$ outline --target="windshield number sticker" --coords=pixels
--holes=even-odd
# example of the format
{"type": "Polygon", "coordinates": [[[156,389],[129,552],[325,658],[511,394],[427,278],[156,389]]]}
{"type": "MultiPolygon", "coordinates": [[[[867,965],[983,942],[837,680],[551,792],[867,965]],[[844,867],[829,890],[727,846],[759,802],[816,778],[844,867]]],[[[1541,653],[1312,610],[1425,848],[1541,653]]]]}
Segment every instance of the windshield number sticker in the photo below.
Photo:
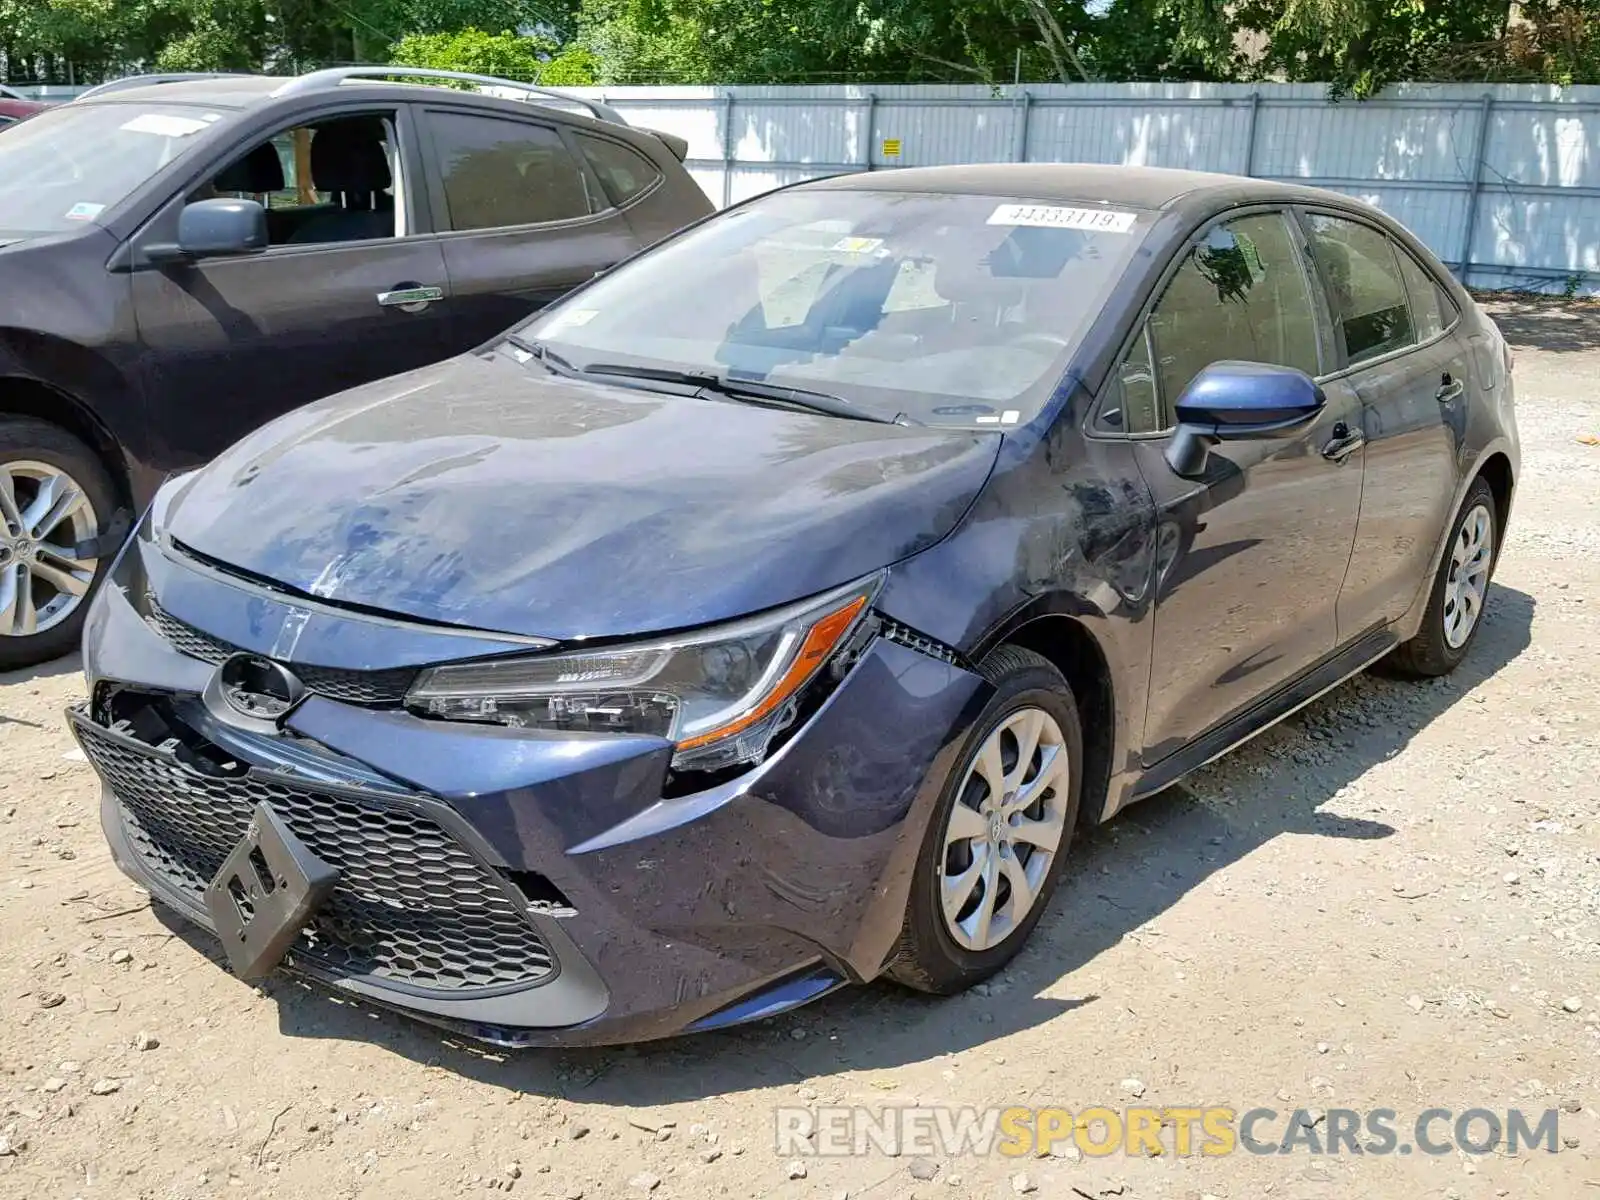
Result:
{"type": "Polygon", "coordinates": [[[879,238],[855,236],[847,236],[839,239],[831,248],[831,252],[852,255],[871,255],[879,253],[883,245],[883,239],[879,238]]]}
{"type": "Polygon", "coordinates": [[[1062,228],[1101,232],[1128,233],[1137,219],[1137,214],[1131,211],[1108,209],[1096,209],[1015,203],[999,205],[986,221],[988,225],[1062,228]]]}
{"type": "Polygon", "coordinates": [[[65,213],[65,219],[86,221],[94,219],[105,208],[104,204],[89,202],[77,202],[65,213]]]}
{"type": "Polygon", "coordinates": [[[145,113],[135,117],[121,125],[120,129],[131,132],[147,133],[167,137],[184,137],[207,128],[207,121],[168,114],[145,113]]]}

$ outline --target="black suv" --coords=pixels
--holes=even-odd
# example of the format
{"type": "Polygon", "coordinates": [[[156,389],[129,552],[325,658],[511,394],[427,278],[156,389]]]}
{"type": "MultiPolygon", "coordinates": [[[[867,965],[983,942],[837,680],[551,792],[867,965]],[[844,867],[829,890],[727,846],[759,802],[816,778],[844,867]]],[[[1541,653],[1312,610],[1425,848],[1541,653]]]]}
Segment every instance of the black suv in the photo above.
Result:
{"type": "Polygon", "coordinates": [[[289,79],[257,76],[158,76],[119,81],[16,125],[0,141],[0,670],[47,660],[74,646],[90,594],[130,523],[165,473],[199,464],[270,418],[321,396],[466,351],[644,246],[713,211],[683,165],[682,140],[630,127],[608,106],[504,80],[403,68],[338,68],[289,79]]]}

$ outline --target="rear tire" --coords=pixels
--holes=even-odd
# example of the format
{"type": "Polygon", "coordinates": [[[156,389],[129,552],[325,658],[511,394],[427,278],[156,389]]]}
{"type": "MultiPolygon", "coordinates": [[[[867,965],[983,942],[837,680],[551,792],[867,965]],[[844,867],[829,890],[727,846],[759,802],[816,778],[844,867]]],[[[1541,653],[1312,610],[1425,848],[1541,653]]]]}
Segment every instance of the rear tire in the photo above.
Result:
{"type": "Polygon", "coordinates": [[[961,992],[999,971],[1019,951],[1046,908],[1062,872],[1078,816],[1082,769],[1082,735],[1076,703],[1066,679],[1042,656],[1019,647],[1001,646],[978,667],[997,691],[967,737],[942,790],[922,843],[902,932],[887,974],[915,990],[946,995],[961,992]]]}
{"type": "Polygon", "coordinates": [[[1452,672],[1465,657],[1482,624],[1483,612],[1499,549],[1499,523],[1497,505],[1488,483],[1479,477],[1471,486],[1451,530],[1443,558],[1435,577],[1421,625],[1416,635],[1395,650],[1386,664],[1397,674],[1413,678],[1433,678],[1452,672]]]}
{"type": "Polygon", "coordinates": [[[111,563],[112,555],[81,559],[75,552],[76,544],[97,537],[117,507],[117,492],[104,465],[89,447],[59,427],[34,417],[0,417],[0,671],[37,665],[72,651],[78,644],[91,595],[111,563]]]}

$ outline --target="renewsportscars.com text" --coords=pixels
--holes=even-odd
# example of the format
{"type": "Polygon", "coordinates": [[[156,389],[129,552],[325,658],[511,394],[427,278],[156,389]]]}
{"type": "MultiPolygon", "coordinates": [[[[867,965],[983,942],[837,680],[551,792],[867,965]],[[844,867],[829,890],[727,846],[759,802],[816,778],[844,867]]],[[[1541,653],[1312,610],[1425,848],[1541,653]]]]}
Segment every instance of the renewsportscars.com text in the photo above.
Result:
{"type": "Polygon", "coordinates": [[[936,1155],[1045,1155],[1072,1147],[1088,1157],[1162,1154],[1220,1156],[1242,1152],[1254,1154],[1373,1155],[1517,1154],[1536,1150],[1556,1153],[1560,1146],[1558,1110],[1540,1111],[1430,1108],[1404,1117],[1394,1109],[1297,1109],[1287,1112],[1264,1107],[1178,1106],[1058,1108],[884,1107],[782,1107],[775,1111],[775,1149],[783,1156],[936,1155]]]}

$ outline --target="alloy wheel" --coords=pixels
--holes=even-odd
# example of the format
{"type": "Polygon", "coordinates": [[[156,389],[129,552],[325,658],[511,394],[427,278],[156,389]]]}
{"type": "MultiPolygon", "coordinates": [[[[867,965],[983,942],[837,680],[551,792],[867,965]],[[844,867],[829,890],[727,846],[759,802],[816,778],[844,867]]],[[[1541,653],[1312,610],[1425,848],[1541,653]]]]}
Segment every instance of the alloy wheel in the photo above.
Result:
{"type": "Polygon", "coordinates": [[[1458,649],[1466,643],[1481,616],[1487,592],[1494,545],[1494,519],[1486,506],[1478,503],[1467,513],[1452,547],[1449,574],[1446,581],[1443,609],[1444,639],[1452,649],[1458,649]]]}
{"type": "Polygon", "coordinates": [[[946,929],[960,947],[979,953],[999,945],[1025,921],[1041,890],[1064,839],[1071,773],[1068,748],[1056,720],[1040,708],[1025,707],[1007,715],[985,740],[968,769],[946,823],[939,886],[946,929]]]}
{"type": "Polygon", "coordinates": [[[76,546],[96,536],[98,517],[82,486],[62,469],[39,461],[24,460],[0,463],[0,636],[27,637],[46,631],[68,619],[85,600],[95,576],[98,558],[80,556],[76,546]]]}

